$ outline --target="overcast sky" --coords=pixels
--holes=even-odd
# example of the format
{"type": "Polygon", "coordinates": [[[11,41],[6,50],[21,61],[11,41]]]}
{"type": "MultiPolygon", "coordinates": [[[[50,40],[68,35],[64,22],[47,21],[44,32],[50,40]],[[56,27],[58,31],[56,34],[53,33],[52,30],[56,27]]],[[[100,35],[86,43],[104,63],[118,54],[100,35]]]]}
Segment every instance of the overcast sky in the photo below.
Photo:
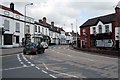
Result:
{"type": "Polygon", "coordinates": [[[4,5],[9,7],[10,2],[14,2],[15,4],[15,10],[17,10],[23,14],[24,14],[24,11],[25,5],[32,2],[35,5],[29,6],[27,6],[27,16],[33,17],[37,22],[38,20],[39,19],[43,19],[41,18],[45,17],[47,18],[47,22],[50,23],[52,22],[50,21],[54,21],[55,25],[59,27],[63,27],[67,32],[70,31],[71,31],[71,23],[73,23],[73,28],[75,32],[76,30],[76,22],[77,24],[77,29],[79,32],[79,26],[83,24],[86,21],[91,18],[92,18],[113,13],[116,11],[114,9],[115,7],[119,1],[120,0],[3,0],[2,3],[4,5]]]}

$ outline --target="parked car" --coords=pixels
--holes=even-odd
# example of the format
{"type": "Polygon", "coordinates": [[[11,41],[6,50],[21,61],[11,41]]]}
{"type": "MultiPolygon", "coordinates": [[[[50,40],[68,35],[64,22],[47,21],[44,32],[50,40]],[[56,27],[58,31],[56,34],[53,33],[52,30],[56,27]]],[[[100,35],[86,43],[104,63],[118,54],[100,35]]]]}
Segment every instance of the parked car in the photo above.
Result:
{"type": "Polygon", "coordinates": [[[37,44],[33,43],[29,43],[24,47],[23,52],[23,54],[37,54],[37,44]]]}
{"type": "Polygon", "coordinates": [[[38,42],[37,48],[37,52],[38,54],[42,54],[44,50],[43,46],[39,43],[38,42]]]}
{"type": "Polygon", "coordinates": [[[48,49],[48,44],[45,42],[41,42],[41,46],[42,45],[44,49],[48,49]]]}

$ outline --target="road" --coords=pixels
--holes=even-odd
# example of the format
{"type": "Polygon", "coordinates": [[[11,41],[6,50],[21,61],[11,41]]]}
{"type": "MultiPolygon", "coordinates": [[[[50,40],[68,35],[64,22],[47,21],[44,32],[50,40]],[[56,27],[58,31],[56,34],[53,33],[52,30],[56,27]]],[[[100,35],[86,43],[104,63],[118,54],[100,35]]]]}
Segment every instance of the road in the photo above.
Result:
{"type": "Polygon", "coordinates": [[[47,49],[44,54],[30,55],[23,55],[23,53],[21,53],[10,55],[2,56],[2,70],[1,69],[0,71],[2,71],[2,76],[4,78],[118,78],[118,58],[116,58],[104,56],[89,54],[85,52],[81,52],[73,49],[68,46],[52,46],[47,49]]]}

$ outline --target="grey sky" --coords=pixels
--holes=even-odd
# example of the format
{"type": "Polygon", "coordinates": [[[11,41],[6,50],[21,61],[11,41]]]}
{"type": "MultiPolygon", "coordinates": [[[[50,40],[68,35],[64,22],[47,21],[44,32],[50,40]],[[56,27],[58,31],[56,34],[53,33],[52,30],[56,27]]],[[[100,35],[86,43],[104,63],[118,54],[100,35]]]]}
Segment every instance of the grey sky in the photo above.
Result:
{"type": "Polygon", "coordinates": [[[15,9],[22,13],[23,15],[24,13],[24,8],[25,4],[32,2],[35,4],[32,6],[28,6],[27,9],[27,15],[32,17],[36,19],[34,20],[42,19],[44,16],[47,17],[47,21],[50,23],[52,21],[54,21],[56,26],[61,27],[62,27],[66,30],[64,31],[71,31],[71,23],[73,23],[74,30],[77,31],[75,30],[76,28],[76,20],[77,18],[77,22],[78,32],[79,30],[79,26],[84,23],[87,19],[103,15],[108,15],[106,14],[114,13],[114,8],[117,4],[119,0],[21,0],[21,2],[17,0],[5,0],[7,1],[2,1],[2,5],[3,3],[4,5],[9,7],[9,3],[12,2],[16,3],[15,4],[15,9]],[[65,23],[65,27],[64,25],[65,23]]]}

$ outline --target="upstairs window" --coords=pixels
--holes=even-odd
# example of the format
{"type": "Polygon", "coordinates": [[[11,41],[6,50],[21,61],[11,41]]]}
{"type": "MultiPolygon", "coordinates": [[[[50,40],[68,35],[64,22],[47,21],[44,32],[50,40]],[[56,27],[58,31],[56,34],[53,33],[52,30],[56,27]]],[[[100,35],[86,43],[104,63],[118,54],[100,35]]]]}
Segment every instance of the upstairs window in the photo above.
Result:
{"type": "Polygon", "coordinates": [[[86,30],[84,29],[82,29],[83,36],[84,35],[86,35],[86,32],[85,34],[86,30]]]}
{"type": "Polygon", "coordinates": [[[96,32],[96,27],[93,27],[93,34],[97,33],[96,32]]]}
{"type": "Polygon", "coordinates": [[[40,34],[40,26],[38,26],[38,31],[40,34]]]}
{"type": "Polygon", "coordinates": [[[4,20],[4,28],[6,31],[10,31],[9,30],[10,23],[9,20],[4,20]]]}
{"type": "Polygon", "coordinates": [[[26,32],[24,33],[30,33],[30,26],[28,25],[26,25],[26,32]]]}
{"type": "Polygon", "coordinates": [[[46,36],[47,34],[47,28],[46,30],[46,36]]]}
{"type": "Polygon", "coordinates": [[[37,26],[35,24],[35,29],[34,29],[36,33],[37,31],[37,26]]]}
{"type": "Polygon", "coordinates": [[[102,33],[102,25],[97,26],[99,27],[99,33],[102,33]]]}
{"type": "Polygon", "coordinates": [[[44,35],[44,28],[42,26],[42,32],[44,35]]]}
{"type": "Polygon", "coordinates": [[[109,32],[109,25],[105,25],[105,32],[109,32]]]}
{"type": "Polygon", "coordinates": [[[20,32],[20,23],[16,22],[16,32],[20,32]]]}

